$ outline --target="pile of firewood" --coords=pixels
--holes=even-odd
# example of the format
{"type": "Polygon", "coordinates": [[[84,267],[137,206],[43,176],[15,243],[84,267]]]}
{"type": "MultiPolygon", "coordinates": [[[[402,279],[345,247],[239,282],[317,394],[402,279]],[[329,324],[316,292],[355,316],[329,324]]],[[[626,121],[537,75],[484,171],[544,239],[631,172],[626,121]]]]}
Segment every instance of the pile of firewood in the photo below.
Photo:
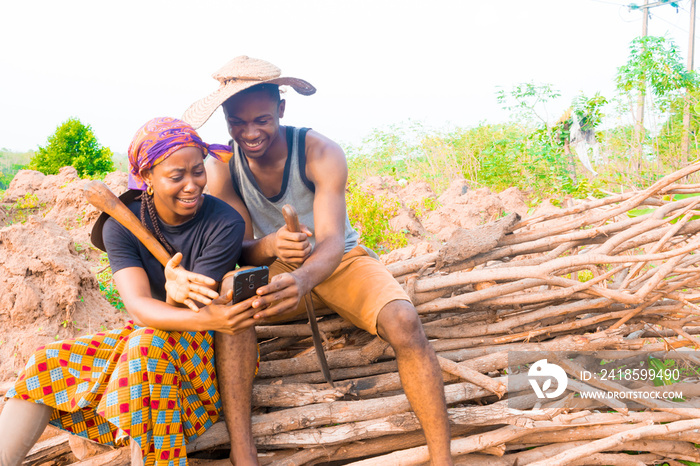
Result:
{"type": "MultiPolygon", "coordinates": [[[[550,215],[520,219],[514,213],[477,229],[458,231],[439,252],[389,265],[390,270],[414,301],[442,368],[453,436],[452,451],[459,464],[470,465],[638,465],[700,461],[700,412],[698,379],[692,369],[699,366],[696,350],[700,329],[699,286],[700,238],[700,185],[679,184],[683,178],[700,169],[697,163],[664,178],[645,190],[587,200],[550,215]],[[513,375],[508,355],[519,354],[519,364],[530,364],[548,354],[572,379],[579,375],[584,363],[577,354],[621,368],[648,364],[649,355],[672,360],[683,374],[672,386],[658,386],[637,380],[572,380],[563,399],[537,399],[525,375],[513,375]],[[579,394],[588,391],[626,392],[643,390],[660,391],[683,389],[683,400],[644,398],[628,402],[602,397],[582,399],[579,394]]],[[[429,459],[420,427],[403,393],[392,349],[384,341],[358,330],[333,314],[319,319],[335,388],[325,383],[314,352],[309,325],[303,322],[257,327],[262,359],[255,387],[253,427],[261,464],[292,465],[334,463],[390,465],[425,464],[429,459]]],[[[227,450],[228,436],[222,421],[187,447],[193,457],[227,450]]],[[[95,464],[100,455],[76,464],[95,464]]],[[[128,457],[109,464],[128,464],[128,457]]],[[[103,454],[117,458],[118,450],[103,454]]]]}

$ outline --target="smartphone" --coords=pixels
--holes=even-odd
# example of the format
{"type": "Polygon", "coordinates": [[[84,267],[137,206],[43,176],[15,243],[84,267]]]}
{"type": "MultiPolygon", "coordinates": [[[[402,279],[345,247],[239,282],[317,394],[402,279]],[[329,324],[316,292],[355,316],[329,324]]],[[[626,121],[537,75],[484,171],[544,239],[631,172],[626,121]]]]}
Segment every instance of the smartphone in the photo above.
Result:
{"type": "Polygon", "coordinates": [[[233,274],[233,303],[237,303],[245,300],[255,295],[256,290],[261,286],[267,285],[269,281],[269,270],[267,266],[261,266],[257,267],[249,267],[243,268],[233,274]]]}

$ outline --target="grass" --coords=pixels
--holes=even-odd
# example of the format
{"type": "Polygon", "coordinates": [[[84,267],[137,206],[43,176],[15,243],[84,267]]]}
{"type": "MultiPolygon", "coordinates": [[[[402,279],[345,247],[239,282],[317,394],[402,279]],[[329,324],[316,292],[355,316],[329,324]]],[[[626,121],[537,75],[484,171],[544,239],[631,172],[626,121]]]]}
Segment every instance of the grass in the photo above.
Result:
{"type": "Polygon", "coordinates": [[[27,193],[16,201],[6,209],[8,216],[7,223],[8,225],[17,223],[24,224],[30,216],[37,214],[42,213],[46,206],[46,204],[38,201],[39,199],[37,195],[33,193],[27,193]]]}
{"type": "Polygon", "coordinates": [[[101,293],[114,308],[122,312],[126,313],[123,302],[114,284],[111,268],[109,267],[109,263],[107,253],[103,252],[100,258],[100,270],[96,275],[101,293]]]}
{"type": "Polygon", "coordinates": [[[405,233],[397,233],[392,230],[389,224],[389,219],[395,216],[399,211],[400,205],[398,201],[382,197],[368,196],[357,184],[350,184],[346,194],[346,198],[348,214],[351,222],[361,236],[361,243],[379,253],[387,252],[407,245],[407,239],[405,233]]]}

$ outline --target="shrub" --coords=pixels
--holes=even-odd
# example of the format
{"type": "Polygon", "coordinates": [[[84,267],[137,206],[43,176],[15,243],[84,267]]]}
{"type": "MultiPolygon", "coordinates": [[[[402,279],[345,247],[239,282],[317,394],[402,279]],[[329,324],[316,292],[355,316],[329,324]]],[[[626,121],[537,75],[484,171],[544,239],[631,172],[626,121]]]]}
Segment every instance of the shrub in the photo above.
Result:
{"type": "Polygon", "coordinates": [[[360,235],[360,243],[380,253],[388,252],[393,249],[407,246],[407,240],[404,234],[393,232],[389,226],[389,219],[398,214],[399,202],[382,197],[376,198],[362,191],[355,183],[350,184],[346,193],[346,200],[349,219],[360,235]]]}
{"type": "Polygon", "coordinates": [[[108,148],[101,146],[94,135],[90,126],[82,124],[77,118],[70,118],[59,126],[53,135],[48,138],[46,147],[41,147],[31,160],[28,168],[40,171],[45,174],[57,174],[60,168],[64,166],[73,166],[81,177],[88,177],[98,175],[115,170],[112,161],[112,151],[108,148]]]}
{"type": "Polygon", "coordinates": [[[17,199],[15,203],[8,207],[8,224],[14,224],[19,223],[24,224],[30,216],[41,213],[46,207],[45,203],[40,203],[37,195],[33,193],[26,193],[23,197],[17,199]]]}

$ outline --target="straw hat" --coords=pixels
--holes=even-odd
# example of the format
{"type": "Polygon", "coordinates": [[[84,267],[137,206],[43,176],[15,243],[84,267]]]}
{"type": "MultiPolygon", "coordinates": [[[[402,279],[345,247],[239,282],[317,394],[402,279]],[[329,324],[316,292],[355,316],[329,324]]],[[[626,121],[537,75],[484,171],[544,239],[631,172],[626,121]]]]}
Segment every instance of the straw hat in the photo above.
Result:
{"type": "Polygon", "coordinates": [[[235,94],[243,90],[258,84],[267,83],[291,86],[294,90],[303,95],[313,95],[316,91],[315,87],[306,81],[297,78],[287,77],[280,77],[281,71],[278,67],[268,62],[246,56],[238,56],[229,62],[211,76],[220,82],[220,86],[215,92],[191,105],[185,112],[182,118],[196,129],[202,126],[222,103],[235,94]]]}

